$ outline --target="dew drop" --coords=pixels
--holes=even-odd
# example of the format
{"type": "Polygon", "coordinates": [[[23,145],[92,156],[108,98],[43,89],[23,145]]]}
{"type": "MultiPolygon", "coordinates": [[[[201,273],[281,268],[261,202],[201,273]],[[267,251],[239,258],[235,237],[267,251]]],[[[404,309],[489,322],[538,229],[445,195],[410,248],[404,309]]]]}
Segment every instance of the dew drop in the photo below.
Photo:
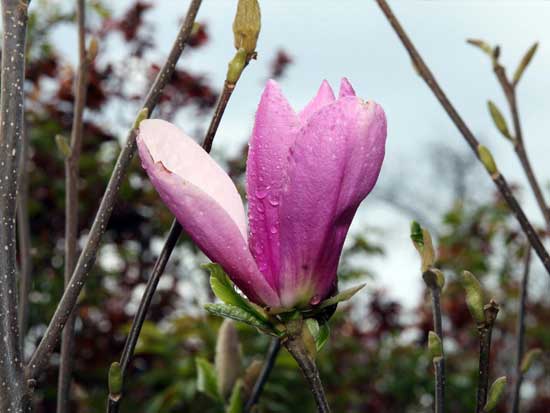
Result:
{"type": "Polygon", "coordinates": [[[276,234],[278,231],[277,227],[273,226],[271,226],[270,231],[272,234],[276,234]]]}
{"type": "Polygon", "coordinates": [[[319,295],[315,295],[311,298],[310,303],[312,305],[318,305],[320,302],[321,301],[319,295]]]}

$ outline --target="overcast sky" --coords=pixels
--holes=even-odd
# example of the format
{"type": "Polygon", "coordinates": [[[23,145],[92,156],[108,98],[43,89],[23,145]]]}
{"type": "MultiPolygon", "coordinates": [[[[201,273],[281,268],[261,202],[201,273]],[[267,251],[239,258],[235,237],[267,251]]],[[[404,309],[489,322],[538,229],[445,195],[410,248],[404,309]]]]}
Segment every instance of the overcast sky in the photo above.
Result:
{"type": "MultiPolygon", "coordinates": [[[[283,47],[295,60],[280,83],[290,102],[299,110],[312,96],[324,78],[337,88],[341,76],[348,77],[361,97],[375,100],[384,107],[388,120],[388,134],[386,158],[379,182],[380,189],[393,185],[397,191],[420,187],[426,192],[430,188],[424,165],[428,163],[433,145],[442,142],[464,152],[466,145],[423,81],[416,74],[404,49],[373,0],[262,0],[262,29],[258,45],[259,59],[248,67],[233,96],[216,138],[215,149],[233,152],[245,142],[252,126],[254,113],[264,84],[269,62],[278,48],[283,47]]],[[[502,45],[501,59],[513,72],[519,59],[533,42],[540,41],[538,53],[520,83],[518,94],[527,148],[540,179],[547,185],[550,174],[550,122],[548,98],[550,91],[550,1],[410,1],[391,1],[394,11],[455,106],[481,141],[492,150],[500,168],[509,179],[524,185],[525,180],[509,142],[499,136],[487,114],[486,101],[490,98],[505,109],[505,101],[492,72],[488,57],[464,42],[466,38],[479,38],[502,45]]],[[[390,294],[410,305],[415,303],[422,286],[418,272],[418,260],[408,238],[410,217],[376,199],[376,189],[374,195],[365,201],[352,230],[359,231],[366,226],[374,226],[385,231],[384,241],[391,253],[383,258],[373,260],[372,264],[379,276],[378,283],[387,287],[390,294]]],[[[195,71],[207,73],[215,86],[223,83],[227,62],[233,54],[231,25],[236,2],[225,0],[205,0],[197,20],[207,23],[212,42],[207,48],[187,55],[180,63],[195,71]]],[[[184,14],[188,1],[156,0],[155,10],[147,15],[147,20],[155,25],[158,47],[155,52],[157,58],[165,56],[175,35],[180,17],[184,14]]],[[[530,194],[526,193],[523,198],[529,216],[536,222],[541,222],[540,214],[530,194]]],[[[492,190],[489,179],[480,173],[476,188],[492,190]]],[[[186,117],[178,119],[179,126],[191,133],[186,117]]],[[[115,10],[123,10],[129,2],[125,0],[114,3],[115,10]]],[[[548,288],[548,278],[540,277],[535,282],[548,288]]],[[[71,40],[65,40],[62,47],[72,49],[71,40]]],[[[411,205],[418,201],[410,198],[411,205]]]]}

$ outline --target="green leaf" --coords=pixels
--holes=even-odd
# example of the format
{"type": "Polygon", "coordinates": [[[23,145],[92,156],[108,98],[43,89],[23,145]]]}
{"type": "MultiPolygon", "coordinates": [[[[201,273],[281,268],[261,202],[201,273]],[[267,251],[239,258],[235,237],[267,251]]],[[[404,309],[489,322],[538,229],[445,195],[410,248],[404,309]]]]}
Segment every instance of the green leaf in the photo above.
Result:
{"type": "Polygon", "coordinates": [[[242,322],[257,328],[264,330],[272,331],[273,329],[272,325],[263,319],[256,316],[256,314],[248,311],[240,307],[230,304],[211,304],[205,304],[205,309],[211,314],[232,319],[238,321],[242,322]]]}
{"type": "Polygon", "coordinates": [[[542,355],[542,350],[539,348],[535,348],[530,350],[524,355],[524,356],[522,360],[520,369],[521,369],[522,374],[525,374],[530,368],[535,360],[542,355]]]}
{"type": "Polygon", "coordinates": [[[488,102],[488,108],[493,121],[495,125],[502,135],[508,139],[512,141],[514,140],[510,133],[508,128],[507,123],[502,113],[495,103],[490,100],[488,102]]]}
{"type": "Polygon", "coordinates": [[[223,269],[219,264],[212,263],[202,266],[210,272],[210,285],[215,295],[222,301],[227,304],[239,307],[245,311],[253,314],[258,318],[266,322],[267,322],[267,317],[262,309],[247,300],[236,291],[233,284],[223,269]]]}
{"type": "Polygon", "coordinates": [[[336,304],[340,302],[349,300],[359,291],[366,285],[364,283],[357,286],[349,288],[338,294],[328,299],[321,302],[318,308],[321,309],[336,304]]]}
{"type": "Polygon", "coordinates": [[[488,394],[487,401],[483,409],[483,413],[488,413],[494,410],[497,406],[504,393],[506,388],[507,380],[506,376],[502,376],[494,381],[489,390],[488,394]]]}
{"type": "Polygon", "coordinates": [[[463,271],[461,282],[466,293],[466,302],[470,312],[476,323],[480,324],[485,322],[484,305],[484,296],[482,286],[476,277],[470,271],[463,271]]]}
{"type": "Polygon", "coordinates": [[[428,340],[428,349],[432,358],[433,359],[437,357],[442,357],[443,355],[443,347],[442,342],[440,338],[435,332],[431,331],[429,331],[428,340]]]}
{"type": "Polygon", "coordinates": [[[317,352],[320,351],[327,341],[330,335],[330,330],[327,322],[319,326],[318,321],[312,318],[305,319],[305,322],[309,331],[314,339],[317,352]]]}
{"type": "Polygon", "coordinates": [[[487,43],[479,39],[467,39],[467,43],[468,43],[478,48],[491,57],[493,57],[494,53],[494,49],[487,43]]]}
{"type": "Polygon", "coordinates": [[[243,413],[243,404],[242,391],[243,387],[242,380],[238,380],[235,384],[232,391],[228,406],[227,405],[226,413],[243,413]]]}
{"type": "Polygon", "coordinates": [[[519,64],[513,77],[513,83],[514,85],[518,83],[527,67],[532,59],[536,51],[538,46],[538,42],[535,42],[529,49],[523,57],[519,64]]]}
{"type": "Polygon", "coordinates": [[[217,378],[214,366],[210,362],[203,358],[198,357],[194,360],[196,361],[197,375],[197,388],[199,391],[204,393],[216,400],[221,400],[218,392],[217,378]]]}
{"type": "Polygon", "coordinates": [[[115,397],[120,395],[122,388],[122,384],[123,380],[122,376],[121,367],[118,362],[113,362],[109,368],[108,377],[108,386],[110,395],[115,397]]]}
{"type": "Polygon", "coordinates": [[[422,251],[424,244],[424,240],[422,228],[418,222],[414,221],[411,222],[410,237],[415,247],[418,251],[420,253],[422,253],[422,251]]]}

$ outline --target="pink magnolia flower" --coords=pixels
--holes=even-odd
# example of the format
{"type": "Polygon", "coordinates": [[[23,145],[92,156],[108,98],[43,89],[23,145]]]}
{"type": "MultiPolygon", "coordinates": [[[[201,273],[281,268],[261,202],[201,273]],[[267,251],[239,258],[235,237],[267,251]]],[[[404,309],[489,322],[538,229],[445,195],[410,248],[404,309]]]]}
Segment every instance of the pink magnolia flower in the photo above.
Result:
{"type": "Polygon", "coordinates": [[[274,81],[269,81],[261,98],[249,147],[247,166],[248,230],[242,201],[232,181],[220,166],[194,141],[173,125],[161,120],[146,120],[141,123],[137,142],[142,163],[160,196],[190,236],[211,260],[221,265],[236,285],[255,303],[274,308],[291,308],[315,305],[335,291],[337,282],[337,268],[344,241],[353,217],[359,205],[372,189],[379,175],[384,155],[386,132],[385,114],[378,104],[358,98],[347,80],[342,79],[338,100],[325,80],[314,99],[298,114],[293,110],[274,81]]]}

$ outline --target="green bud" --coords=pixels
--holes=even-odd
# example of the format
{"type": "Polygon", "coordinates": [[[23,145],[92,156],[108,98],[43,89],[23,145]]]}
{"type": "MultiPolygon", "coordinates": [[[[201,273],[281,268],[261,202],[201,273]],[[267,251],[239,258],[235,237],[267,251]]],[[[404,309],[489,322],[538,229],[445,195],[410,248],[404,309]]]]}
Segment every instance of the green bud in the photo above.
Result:
{"type": "Polygon", "coordinates": [[[503,376],[494,381],[489,390],[488,394],[487,401],[483,409],[483,413],[488,413],[494,410],[501,398],[505,391],[507,382],[507,377],[503,376]]]}
{"type": "Polygon", "coordinates": [[[147,119],[149,115],[149,111],[148,108],[142,108],[138,114],[135,120],[133,125],[133,129],[136,130],[138,129],[140,124],[143,120],[147,119]]]}
{"type": "Polygon", "coordinates": [[[432,239],[430,234],[427,230],[423,228],[414,220],[411,224],[411,231],[410,236],[413,243],[415,247],[419,253],[421,257],[421,269],[422,273],[426,272],[428,268],[432,267],[435,261],[435,252],[433,246],[432,239]]]}
{"type": "Polygon", "coordinates": [[[424,245],[424,239],[423,237],[422,228],[418,222],[414,221],[411,222],[410,237],[416,249],[421,253],[424,245]]]}
{"type": "Polygon", "coordinates": [[[65,136],[59,134],[55,136],[55,138],[56,144],[58,149],[65,158],[68,158],[71,154],[71,150],[70,146],[69,141],[65,136]]]}
{"type": "Polygon", "coordinates": [[[247,63],[247,55],[245,49],[239,49],[233,58],[229,63],[228,68],[226,79],[228,83],[233,85],[236,84],[242,73],[247,63]]]}
{"type": "Polygon", "coordinates": [[[524,374],[529,370],[535,360],[539,358],[542,354],[542,350],[539,348],[536,348],[529,350],[524,356],[522,360],[520,370],[521,368],[521,373],[524,374]]]}
{"type": "Polygon", "coordinates": [[[536,44],[533,44],[523,57],[519,64],[513,77],[513,83],[514,85],[518,83],[527,67],[532,59],[536,51],[538,46],[538,42],[534,43],[536,44]]]}
{"type": "Polygon", "coordinates": [[[443,347],[442,342],[440,338],[435,332],[431,331],[430,330],[428,337],[428,349],[432,358],[441,357],[443,356],[443,347]]]}
{"type": "Polygon", "coordinates": [[[504,136],[508,139],[513,141],[514,140],[510,133],[505,119],[498,107],[490,99],[488,102],[488,108],[493,121],[495,125],[500,132],[504,136]]]}
{"type": "Polygon", "coordinates": [[[192,28],[191,32],[191,36],[195,36],[199,31],[201,27],[201,24],[198,22],[194,22],[192,28]]]}
{"type": "Polygon", "coordinates": [[[119,397],[121,393],[122,389],[122,380],[123,382],[121,367],[119,362],[113,362],[110,367],[108,374],[108,384],[109,392],[111,397],[119,397]]]}
{"type": "Polygon", "coordinates": [[[252,56],[256,49],[256,45],[261,26],[261,14],[258,0],[239,0],[236,14],[233,25],[234,43],[236,50],[244,49],[248,57],[252,56]]]}
{"type": "Polygon", "coordinates": [[[477,149],[479,158],[485,167],[488,172],[492,175],[498,174],[498,170],[496,164],[492,155],[488,148],[486,146],[479,144],[477,149]]]}
{"type": "Polygon", "coordinates": [[[467,39],[467,43],[468,43],[476,47],[477,47],[489,56],[493,57],[494,52],[492,47],[487,43],[481,40],[477,39],[467,39]]]}
{"type": "Polygon", "coordinates": [[[477,278],[469,271],[463,271],[461,281],[466,293],[466,302],[470,312],[476,323],[480,324],[485,322],[484,305],[484,299],[482,287],[477,278]]]}
{"type": "Polygon", "coordinates": [[[217,376],[218,390],[219,394],[225,399],[230,395],[234,385],[240,375],[242,367],[240,344],[237,332],[233,320],[225,319],[222,324],[218,332],[216,347],[215,362],[215,367],[217,376]]]}
{"type": "Polygon", "coordinates": [[[425,271],[422,275],[424,281],[428,288],[434,288],[443,289],[445,282],[445,277],[443,272],[437,268],[431,267],[425,271]]]}

